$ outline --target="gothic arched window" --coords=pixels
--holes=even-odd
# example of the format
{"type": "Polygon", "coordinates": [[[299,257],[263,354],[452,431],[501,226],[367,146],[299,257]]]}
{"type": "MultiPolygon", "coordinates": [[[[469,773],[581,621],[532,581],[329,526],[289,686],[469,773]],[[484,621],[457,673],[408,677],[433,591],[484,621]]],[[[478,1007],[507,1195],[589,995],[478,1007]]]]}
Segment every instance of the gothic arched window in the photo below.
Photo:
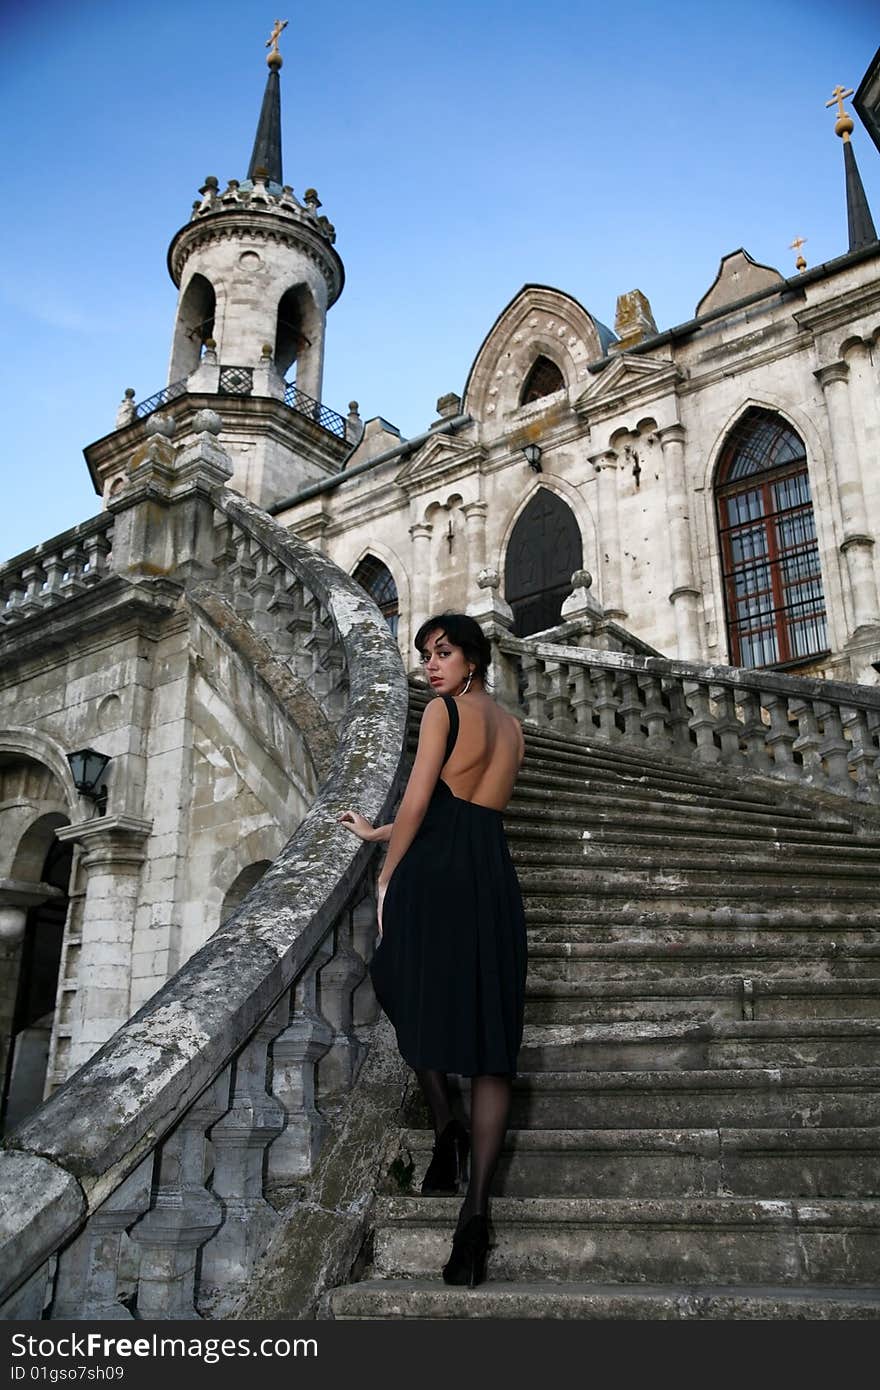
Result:
{"type": "Polygon", "coordinates": [[[520,397],[520,405],[524,405],[554,393],[565,388],[564,378],[558,366],[542,354],[535,361],[524,383],[520,397]]]}
{"type": "Polygon", "coordinates": [[[505,567],[505,596],[514,613],[516,636],[523,636],[552,627],[560,622],[562,602],[571,590],[571,575],[582,566],[583,554],[580,530],[574,513],[560,497],[542,486],[531,499],[514,526],[507,552],[505,567]]]}
{"type": "Polygon", "coordinates": [[[722,451],[715,487],[731,663],[749,668],[799,662],[827,650],[825,606],[804,442],[780,416],[754,406],[736,423],[722,451]]]}
{"type": "Polygon", "coordinates": [[[397,635],[399,616],[399,607],[398,592],[392,575],[385,564],[371,554],[364,557],[358,564],[352,576],[371,596],[386,619],[393,635],[397,635]]]}

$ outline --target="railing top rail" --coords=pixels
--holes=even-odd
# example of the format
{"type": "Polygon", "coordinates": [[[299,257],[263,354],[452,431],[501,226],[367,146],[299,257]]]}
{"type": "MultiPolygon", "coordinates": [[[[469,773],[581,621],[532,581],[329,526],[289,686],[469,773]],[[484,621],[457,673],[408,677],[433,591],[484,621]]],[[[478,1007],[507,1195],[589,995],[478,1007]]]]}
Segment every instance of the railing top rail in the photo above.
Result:
{"type": "Polygon", "coordinates": [[[25,564],[62,551],[65,547],[111,528],[114,523],[114,515],[108,511],[103,511],[51,538],[40,542],[35,546],[5,561],[0,564],[0,579],[6,574],[19,569],[25,564]]]}
{"type": "Polygon", "coordinates": [[[27,1270],[4,1269],[0,1281],[10,1292],[80,1226],[88,1212],[106,1198],[164,1136],[235,1053],[301,971],[344,906],[372,851],[336,824],[339,811],[355,805],[371,819],[388,813],[403,753],[408,701],[407,682],[395,640],[368,594],[324,556],[290,534],[245,499],[221,490],[215,504],[307,583],[333,617],[348,663],[349,705],[329,773],[312,808],[272,866],[223,926],[38,1112],[10,1135],[0,1156],[1,1237],[17,1205],[24,1155],[33,1166],[32,1183],[44,1190],[45,1202],[33,1197],[29,1209],[31,1261],[27,1270]],[[79,1190],[83,1195],[81,1213],[73,1199],[79,1190]],[[65,1202],[58,1201],[59,1183],[65,1185],[65,1202]]]}
{"type": "Polygon", "coordinates": [[[346,420],[339,414],[307,394],[294,384],[287,384],[283,401],[290,409],[311,419],[326,431],[344,439],[346,438],[346,420]]]}
{"type": "Polygon", "coordinates": [[[650,674],[685,681],[693,681],[728,687],[737,690],[769,693],[787,697],[826,701],[852,707],[880,710],[880,688],[817,678],[799,677],[758,669],[748,669],[654,657],[633,656],[620,652],[567,646],[511,636],[501,639],[501,650],[514,654],[530,653],[551,661],[563,661],[611,670],[650,674]]]}

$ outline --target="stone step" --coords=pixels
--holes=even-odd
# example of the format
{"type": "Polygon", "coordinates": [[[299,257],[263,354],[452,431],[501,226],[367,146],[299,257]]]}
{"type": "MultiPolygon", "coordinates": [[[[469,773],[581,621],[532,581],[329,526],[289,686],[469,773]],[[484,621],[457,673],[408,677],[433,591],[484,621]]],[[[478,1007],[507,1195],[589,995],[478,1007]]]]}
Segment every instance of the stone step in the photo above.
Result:
{"type": "Polygon", "coordinates": [[[773,947],[787,942],[793,944],[816,943],[816,948],[845,950],[854,943],[866,945],[877,943],[876,912],[862,903],[847,907],[823,903],[820,910],[806,902],[791,904],[776,899],[766,903],[702,901],[682,895],[681,901],[671,898],[641,903],[636,895],[631,902],[620,896],[589,898],[585,895],[541,896],[525,893],[526,919],[530,942],[591,944],[631,942],[703,945],[710,943],[750,943],[757,947],[773,947]]]}
{"type": "Polygon", "coordinates": [[[721,840],[706,842],[701,847],[676,840],[652,846],[608,841],[602,836],[594,837],[586,830],[578,838],[566,839],[550,836],[540,843],[535,835],[511,834],[510,847],[518,873],[526,874],[530,869],[558,869],[568,873],[617,869],[642,876],[667,875],[673,871],[688,871],[698,883],[705,881],[706,875],[732,877],[748,883],[785,880],[790,876],[810,880],[818,878],[833,886],[851,884],[854,891],[869,891],[874,897],[880,884],[880,863],[861,860],[840,848],[833,858],[820,854],[815,847],[801,851],[791,846],[763,846],[756,854],[739,845],[733,851],[721,840]]]}
{"type": "MultiPolygon", "coordinates": [[[[880,1201],[844,1199],[660,1198],[500,1198],[494,1199],[488,1278],[516,1280],[549,1279],[661,1283],[665,1282],[706,1281],[871,1285],[880,1277],[880,1201]]],[[[460,1199],[395,1196],[377,1198],[373,1274],[390,1278],[436,1276],[448,1256],[460,1199]]]]}
{"type": "Polygon", "coordinates": [[[706,870],[624,870],[595,865],[548,870],[516,863],[528,921],[536,910],[546,912],[556,906],[562,911],[575,909],[581,920],[594,919],[597,911],[610,908],[618,916],[622,906],[636,909],[645,923],[662,921],[671,906],[702,917],[710,913],[745,916],[772,926],[798,907],[814,921],[829,925],[840,920],[841,910],[855,923],[876,928],[876,895],[870,882],[852,884],[846,879],[824,884],[820,895],[818,886],[771,873],[749,875],[747,881],[719,881],[719,876],[706,870]]]}
{"type": "MultiPolygon", "coordinates": [[[[495,1196],[531,1197],[730,1196],[781,1198],[809,1197],[862,1198],[880,1196],[880,1128],[771,1129],[714,1127],[683,1129],[509,1129],[493,1183],[495,1196]]],[[[434,1131],[410,1129],[402,1135],[403,1153],[414,1162],[410,1191],[417,1193],[431,1157],[434,1131]]]]}
{"type": "Polygon", "coordinates": [[[368,1280],[334,1289],[326,1296],[318,1317],[337,1320],[440,1319],[673,1320],[809,1320],[813,1321],[870,1320],[880,1319],[880,1291],[875,1287],[844,1287],[827,1285],[821,1289],[774,1285],[685,1284],[669,1285],[536,1281],[527,1283],[494,1279],[474,1289],[445,1286],[437,1279],[368,1280]]]}
{"type": "Polygon", "coordinates": [[[525,1071],[555,1071],[593,1069],[643,1069],[802,1066],[846,1067],[875,1064],[880,1052],[880,1020],[799,1019],[795,1020],[738,1021],[734,1020],[557,1024],[526,1024],[518,1062],[525,1071]]]}
{"type": "Polygon", "coordinates": [[[561,982],[628,979],[651,980],[684,979],[721,974],[737,974],[749,978],[783,975],[789,978],[814,981],[876,978],[880,973],[880,943],[839,943],[819,937],[802,943],[781,941],[775,947],[762,942],[716,941],[710,932],[705,942],[657,941],[646,942],[629,939],[607,942],[529,942],[529,981],[546,980],[561,982]]]}
{"type": "MultiPolygon", "coordinates": [[[[573,772],[565,773],[524,765],[517,780],[517,797],[529,788],[588,796],[596,804],[627,806],[639,805],[661,807],[668,804],[686,806],[692,814],[695,804],[727,810],[778,814],[776,803],[755,793],[745,791],[738,795],[728,789],[713,789],[701,786],[671,786],[667,784],[629,781],[622,779],[611,780],[580,776],[573,772]]],[[[799,819],[810,819],[806,811],[799,818],[795,809],[788,807],[787,814],[799,819]]]]}
{"type": "Polygon", "coordinates": [[[880,1018],[880,979],[850,980],[819,980],[752,976],[718,975],[682,979],[644,980],[553,981],[530,976],[526,990],[526,1023],[555,1024],[601,1021],[726,1019],[730,1020],[835,1019],[880,1018]]]}
{"type": "MultiPolygon", "coordinates": [[[[738,805],[728,808],[706,804],[692,797],[683,801],[618,796],[602,790],[590,793],[576,787],[550,788],[520,781],[517,785],[514,795],[505,813],[505,821],[512,813],[533,814],[536,810],[541,817],[549,809],[574,814],[587,813],[604,814],[610,822],[632,823],[635,803],[640,824],[645,817],[676,822],[690,822],[697,818],[705,826],[720,821],[725,825],[735,816],[737,824],[821,831],[826,824],[831,831],[852,837],[851,821],[834,821],[790,813],[768,804],[749,809],[738,805]]],[[[866,837],[864,843],[876,842],[866,837]]]]}
{"type": "Polygon", "coordinates": [[[565,847],[589,842],[597,845],[642,847],[677,856],[686,851],[710,852],[722,843],[730,855],[768,855],[773,863],[780,853],[800,863],[820,855],[827,859],[833,850],[835,860],[871,866],[875,874],[880,873],[880,844],[866,844],[851,836],[828,837],[811,831],[793,831],[776,827],[757,828],[729,822],[708,825],[704,819],[664,826],[660,817],[651,818],[639,817],[636,825],[621,818],[614,821],[548,809],[540,815],[505,812],[505,830],[511,846],[527,848],[554,845],[565,847]],[[653,829],[645,822],[653,819],[653,829]]]}
{"type": "MultiPolygon", "coordinates": [[[[569,1128],[696,1128],[708,1126],[781,1128],[880,1127],[880,1067],[866,1065],[849,1067],[798,1066],[623,1069],[520,1072],[514,1082],[510,1122],[517,1127],[553,1128],[561,1124],[569,1128]]],[[[462,1096],[469,1096],[469,1083],[461,1080],[462,1096]]]]}

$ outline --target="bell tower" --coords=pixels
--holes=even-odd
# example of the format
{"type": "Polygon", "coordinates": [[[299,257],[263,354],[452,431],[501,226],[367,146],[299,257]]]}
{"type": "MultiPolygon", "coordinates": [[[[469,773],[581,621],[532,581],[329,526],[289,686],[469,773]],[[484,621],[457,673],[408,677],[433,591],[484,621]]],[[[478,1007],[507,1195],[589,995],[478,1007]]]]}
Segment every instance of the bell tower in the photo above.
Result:
{"type": "Polygon", "coordinates": [[[301,201],[282,177],[279,35],[285,24],[276,21],[268,57],[269,72],[247,177],[243,180],[231,179],[223,191],[213,176],[206,178],[188,223],[173,236],[168,252],[168,270],[179,291],[168,378],[169,385],[186,379],[199,367],[205,353],[223,368],[256,368],[270,355],[280,378],[295,376],[297,389],[318,402],[321,395],[326,314],[343,289],[344,269],[334,245],[336,231],[326,217],[319,215],[320,201],[314,188],[306,190],[301,201]]]}

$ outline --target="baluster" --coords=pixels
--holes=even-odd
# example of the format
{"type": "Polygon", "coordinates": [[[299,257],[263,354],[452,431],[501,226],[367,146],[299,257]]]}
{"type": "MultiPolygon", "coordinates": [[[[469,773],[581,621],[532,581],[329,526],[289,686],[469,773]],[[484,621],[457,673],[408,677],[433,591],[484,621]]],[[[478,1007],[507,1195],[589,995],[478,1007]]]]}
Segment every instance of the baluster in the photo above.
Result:
{"type": "Polygon", "coordinates": [[[616,740],[618,736],[616,717],[619,700],[614,674],[601,668],[593,668],[591,672],[595,693],[593,701],[593,707],[599,719],[599,736],[610,741],[616,740]]]}
{"type": "Polygon", "coordinates": [[[286,1112],[287,1124],[268,1150],[267,1175],[267,1190],[285,1189],[300,1181],[312,1171],[325,1137],[328,1124],[315,1105],[316,1064],[328,1051],[334,1039],[333,1029],[320,1012],[317,1004],[318,974],[332,956],[332,942],[325,940],[296,982],[288,1025],[275,1039],[271,1049],[273,1094],[286,1112]]]}
{"type": "Polygon", "coordinates": [[[281,566],[266,550],[258,548],[254,560],[254,575],[247,585],[252,602],[250,622],[255,630],[266,637],[274,637],[275,627],[275,619],[270,607],[276,592],[276,576],[281,566]]]}
{"type": "Polygon", "coordinates": [[[232,604],[238,614],[248,620],[253,612],[254,602],[249,588],[255,577],[256,567],[251,551],[252,543],[249,534],[237,526],[233,526],[232,541],[234,549],[234,558],[228,568],[228,573],[232,583],[232,604]]]}
{"type": "MultiPolygon", "coordinates": [[[[352,939],[354,950],[367,966],[373,953],[377,935],[377,912],[371,874],[368,893],[359,901],[352,911],[352,939]]],[[[353,1022],[360,1037],[363,1029],[371,1028],[378,1018],[380,1009],[368,976],[360,982],[353,995],[353,1022]]]]}
{"type": "Polygon", "coordinates": [[[577,733],[581,736],[592,736],[595,732],[593,710],[593,685],[590,671],[583,665],[579,663],[571,666],[571,686],[570,703],[573,713],[577,733]]]}
{"type": "Polygon", "coordinates": [[[83,570],[85,562],[85,553],[81,544],[77,542],[62,548],[62,557],[65,568],[65,574],[61,584],[61,589],[65,598],[70,598],[83,591],[87,587],[83,575],[83,570]]]}
{"type": "Polygon", "coordinates": [[[799,732],[792,745],[793,751],[802,757],[802,779],[814,785],[824,786],[827,781],[820,750],[822,741],[812,701],[792,697],[789,701],[789,713],[797,718],[799,732]]]}
{"type": "Polygon", "coordinates": [[[570,668],[567,663],[545,662],[546,691],[545,714],[554,731],[572,731],[574,726],[569,696],[569,678],[570,668]]]}
{"type": "Polygon", "coordinates": [[[24,618],[43,610],[43,589],[45,574],[41,562],[37,560],[24,565],[21,571],[22,580],[25,591],[19,606],[19,612],[24,618]]]}
{"type": "Polygon", "coordinates": [[[189,1320],[202,1317],[196,1308],[195,1280],[199,1250],[223,1221],[222,1203],[205,1188],[207,1139],[206,1132],[228,1107],[230,1071],[227,1067],[211,1087],[197,1100],[163,1144],[159,1158],[159,1178],[153,1208],[131,1229],[131,1237],[142,1250],[136,1312],[139,1318],[189,1320]]]}
{"type": "Polygon", "coordinates": [[[841,712],[844,729],[850,744],[849,763],[855,775],[857,789],[856,794],[859,799],[875,803],[880,802],[880,787],[877,782],[880,771],[880,760],[869,726],[865,709],[842,705],[841,712]]]}
{"type": "Polygon", "coordinates": [[[294,632],[296,601],[292,591],[296,586],[290,584],[291,576],[285,566],[274,562],[269,572],[273,583],[273,591],[268,599],[266,610],[271,620],[272,645],[275,651],[284,659],[288,659],[295,650],[296,640],[294,632]]]}
{"type": "Polygon", "coordinates": [[[63,597],[62,584],[65,568],[61,555],[54,553],[44,560],[44,569],[46,576],[46,582],[43,597],[44,606],[51,606],[61,601],[63,597]]]}
{"type": "Polygon", "coordinates": [[[618,681],[621,696],[618,711],[623,721],[623,738],[626,743],[637,745],[643,745],[645,741],[645,732],[643,726],[643,709],[638,684],[634,676],[628,672],[621,672],[618,681]]]}
{"type": "Polygon", "coordinates": [[[215,511],[214,516],[214,540],[212,560],[219,579],[224,582],[222,587],[226,587],[236,556],[233,534],[234,529],[232,521],[221,511],[215,511]]]}
{"type": "Polygon", "coordinates": [[[4,577],[2,610],[0,616],[5,623],[11,624],[17,621],[23,614],[19,611],[25,595],[25,589],[19,574],[15,573],[4,577]]]}
{"type": "Polygon", "coordinates": [[[525,683],[523,694],[525,717],[542,727],[546,727],[545,696],[546,686],[543,660],[530,652],[522,652],[522,666],[525,683]]]}
{"type": "Polygon", "coordinates": [[[741,745],[742,727],[736,713],[733,689],[726,686],[710,686],[709,691],[710,696],[715,705],[715,729],[719,744],[721,761],[728,765],[740,765],[744,760],[741,745]]]}
{"type": "Polygon", "coordinates": [[[710,765],[720,761],[721,752],[715,741],[716,720],[711,705],[708,684],[700,681],[685,681],[683,686],[685,702],[692,711],[689,726],[696,738],[696,747],[694,755],[697,761],[710,765]]]}
{"type": "Polygon", "coordinates": [[[149,1208],[155,1156],[155,1150],[126,1178],[120,1186],[92,1215],[85,1230],[60,1254],[52,1314],[53,1319],[131,1320],[134,1316],[123,1299],[133,1297],[137,1288],[138,1247],[129,1240],[127,1230],[149,1208]]]}
{"type": "Polygon", "coordinates": [[[770,717],[770,728],[766,736],[766,744],[772,752],[772,768],[775,774],[791,780],[798,778],[798,768],[794,761],[793,747],[796,736],[792,730],[788,712],[788,698],[774,694],[762,692],[761,700],[770,717]]]}
{"type": "Polygon", "coordinates": [[[815,701],[814,706],[816,714],[822,725],[822,739],[819,750],[824,762],[826,778],[830,786],[841,794],[852,797],[856,796],[856,784],[849,770],[849,759],[850,745],[844,736],[841,716],[841,712],[837,706],[824,701],[815,701]]]}
{"type": "Polygon", "coordinates": [[[770,770],[771,762],[766,740],[768,727],[762,719],[760,697],[752,690],[738,689],[735,694],[735,700],[741,711],[741,737],[745,747],[745,759],[751,767],[762,773],[770,770]]]}
{"type": "Polygon", "coordinates": [[[87,567],[83,577],[83,582],[90,587],[97,583],[107,573],[108,567],[106,560],[111,548],[111,538],[104,532],[97,532],[85,538],[84,545],[87,567]]]}
{"type": "Polygon", "coordinates": [[[279,1216],[263,1195],[264,1152],[284,1126],[285,1113],[281,1102],[266,1090],[268,1048],[287,1023],[289,1015],[289,993],[284,998],[257,1028],[233,1065],[232,1107],[212,1126],[210,1137],[215,1157],[212,1190],[223,1204],[224,1221],[202,1250],[199,1306],[220,1317],[242,1291],[260,1254],[264,1251],[279,1216]]]}
{"type": "Polygon", "coordinates": [[[332,957],[319,973],[319,1003],[321,1012],[334,1031],[334,1038],[329,1049],[318,1065],[318,1090],[323,1104],[324,1097],[347,1091],[353,1083],[364,1047],[354,1030],[352,995],[366,974],[365,961],[353,950],[351,912],[345,912],[335,927],[336,948],[332,957]]]}
{"type": "Polygon", "coordinates": [[[664,701],[662,683],[658,676],[648,673],[640,673],[636,678],[643,695],[643,712],[644,722],[647,732],[647,744],[650,749],[661,753],[670,751],[673,740],[668,707],[664,701]]]}

